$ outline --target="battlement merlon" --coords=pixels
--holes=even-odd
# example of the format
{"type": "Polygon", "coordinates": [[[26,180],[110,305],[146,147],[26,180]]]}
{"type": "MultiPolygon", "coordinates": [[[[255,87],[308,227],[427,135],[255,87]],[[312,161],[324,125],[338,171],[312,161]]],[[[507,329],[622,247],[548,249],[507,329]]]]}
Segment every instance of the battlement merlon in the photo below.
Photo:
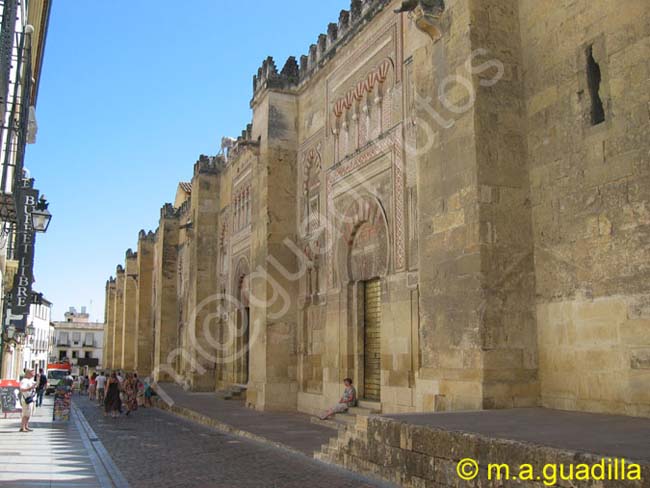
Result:
{"type": "Polygon", "coordinates": [[[179,213],[172,203],[165,203],[161,208],[161,220],[164,219],[172,219],[177,218],[179,217],[179,213]]]}
{"type": "Polygon", "coordinates": [[[155,235],[152,231],[146,232],[143,228],[139,233],[138,240],[141,241],[154,241],[155,237],[155,235]]]}
{"type": "MultiPolygon", "coordinates": [[[[339,15],[338,23],[329,23],[326,32],[319,35],[316,43],[310,46],[308,54],[300,56],[299,63],[294,55],[288,58],[282,70],[278,72],[274,59],[270,56],[265,59],[253,79],[253,96],[251,102],[251,107],[255,106],[255,101],[266,89],[285,90],[293,90],[311,78],[314,72],[321,68],[336,52],[352,38],[380,12],[389,4],[392,0],[351,0],[350,10],[342,10],[339,15]]],[[[432,3],[445,5],[443,0],[416,0],[416,3],[428,4],[432,3]]]]}
{"type": "Polygon", "coordinates": [[[218,174],[222,171],[225,166],[225,159],[222,155],[215,156],[211,156],[201,155],[197,161],[194,166],[194,176],[205,174],[218,174]]]}

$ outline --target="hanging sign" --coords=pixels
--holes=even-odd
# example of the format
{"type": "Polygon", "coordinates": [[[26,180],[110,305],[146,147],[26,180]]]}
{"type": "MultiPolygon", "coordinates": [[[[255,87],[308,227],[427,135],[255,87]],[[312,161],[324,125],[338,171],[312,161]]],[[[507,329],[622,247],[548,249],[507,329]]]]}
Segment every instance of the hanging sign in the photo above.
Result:
{"type": "Polygon", "coordinates": [[[10,324],[15,326],[16,332],[25,333],[28,315],[30,311],[33,277],[34,253],[34,245],[35,235],[32,224],[32,213],[38,201],[39,190],[33,188],[33,179],[24,181],[22,186],[17,189],[16,194],[17,221],[15,249],[18,266],[12,291],[11,312],[10,324]]]}

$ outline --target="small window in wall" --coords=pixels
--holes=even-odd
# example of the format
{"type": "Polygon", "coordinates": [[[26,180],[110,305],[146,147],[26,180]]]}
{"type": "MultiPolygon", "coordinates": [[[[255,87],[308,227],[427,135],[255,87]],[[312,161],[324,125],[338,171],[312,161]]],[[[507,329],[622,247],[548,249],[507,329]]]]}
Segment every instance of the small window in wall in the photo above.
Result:
{"type": "Polygon", "coordinates": [[[593,45],[590,45],[587,49],[586,53],[587,63],[587,81],[591,104],[591,125],[597,125],[605,121],[605,114],[602,100],[600,96],[600,89],[602,78],[601,70],[593,55],[593,45]]]}
{"type": "Polygon", "coordinates": [[[77,359],[78,357],[78,352],[76,351],[72,351],[72,357],[73,359],[77,359]]]}

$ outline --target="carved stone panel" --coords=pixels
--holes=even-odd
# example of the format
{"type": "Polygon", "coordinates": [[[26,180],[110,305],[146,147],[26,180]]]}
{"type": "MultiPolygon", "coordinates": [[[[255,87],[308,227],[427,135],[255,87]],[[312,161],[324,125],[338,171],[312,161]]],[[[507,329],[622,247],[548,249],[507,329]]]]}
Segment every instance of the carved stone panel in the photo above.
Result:
{"type": "MultiPolygon", "coordinates": [[[[340,238],[339,229],[341,220],[345,222],[347,218],[339,218],[344,211],[336,201],[355,199],[364,194],[378,195],[385,209],[390,247],[391,272],[404,270],[406,263],[405,224],[405,178],[403,164],[403,150],[401,140],[401,124],[384,137],[369,145],[363,150],[332,168],[327,174],[328,222],[334,223],[328,229],[328,242],[333,243],[327,250],[333,249],[340,238]]],[[[337,275],[341,269],[328,257],[327,262],[332,263],[328,268],[328,286],[335,289],[341,283],[337,275]]],[[[345,280],[345,275],[340,276],[345,280]]]]}
{"type": "Polygon", "coordinates": [[[366,281],[386,274],[388,266],[388,239],[386,222],[381,210],[376,203],[373,210],[367,220],[358,225],[353,235],[349,253],[349,271],[352,281],[366,281]]]}

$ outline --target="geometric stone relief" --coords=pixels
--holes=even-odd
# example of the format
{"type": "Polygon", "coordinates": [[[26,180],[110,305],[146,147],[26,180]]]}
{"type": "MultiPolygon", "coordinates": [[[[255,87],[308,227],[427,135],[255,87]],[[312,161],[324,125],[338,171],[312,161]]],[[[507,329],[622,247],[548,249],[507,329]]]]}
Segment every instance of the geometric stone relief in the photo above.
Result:
{"type": "Polygon", "coordinates": [[[333,104],[334,126],[332,130],[334,137],[334,157],[337,162],[365,145],[371,140],[375,139],[391,126],[392,116],[392,105],[393,87],[387,79],[394,65],[390,58],[386,58],[374,69],[333,104]]]}
{"type": "MultiPolygon", "coordinates": [[[[405,227],[404,191],[405,179],[403,163],[402,128],[399,124],[381,138],[368,145],[364,150],[344,160],[329,170],[326,177],[328,207],[328,221],[332,221],[328,227],[327,243],[339,238],[340,230],[330,228],[333,223],[337,221],[334,200],[337,194],[343,195],[355,192],[359,190],[346,188],[344,180],[349,176],[357,173],[383,156],[388,155],[391,162],[392,180],[392,207],[394,218],[392,227],[394,246],[393,252],[394,266],[394,271],[400,271],[405,268],[406,260],[404,227],[405,227]]],[[[331,244],[328,249],[327,263],[331,263],[328,267],[328,288],[336,288],[336,268],[331,258],[331,244]]],[[[366,193],[373,193],[369,189],[366,193]]]]}
{"type": "Polygon", "coordinates": [[[322,142],[319,142],[306,150],[302,158],[302,184],[300,196],[300,208],[301,212],[300,217],[299,228],[302,235],[311,235],[319,229],[321,224],[321,174],[322,172],[321,149],[322,142]]]}
{"type": "Polygon", "coordinates": [[[339,267],[342,277],[347,277],[349,281],[356,282],[368,280],[386,275],[388,271],[389,251],[389,241],[387,220],[380,202],[373,196],[366,195],[354,199],[345,212],[345,225],[339,247],[339,267]]]}

